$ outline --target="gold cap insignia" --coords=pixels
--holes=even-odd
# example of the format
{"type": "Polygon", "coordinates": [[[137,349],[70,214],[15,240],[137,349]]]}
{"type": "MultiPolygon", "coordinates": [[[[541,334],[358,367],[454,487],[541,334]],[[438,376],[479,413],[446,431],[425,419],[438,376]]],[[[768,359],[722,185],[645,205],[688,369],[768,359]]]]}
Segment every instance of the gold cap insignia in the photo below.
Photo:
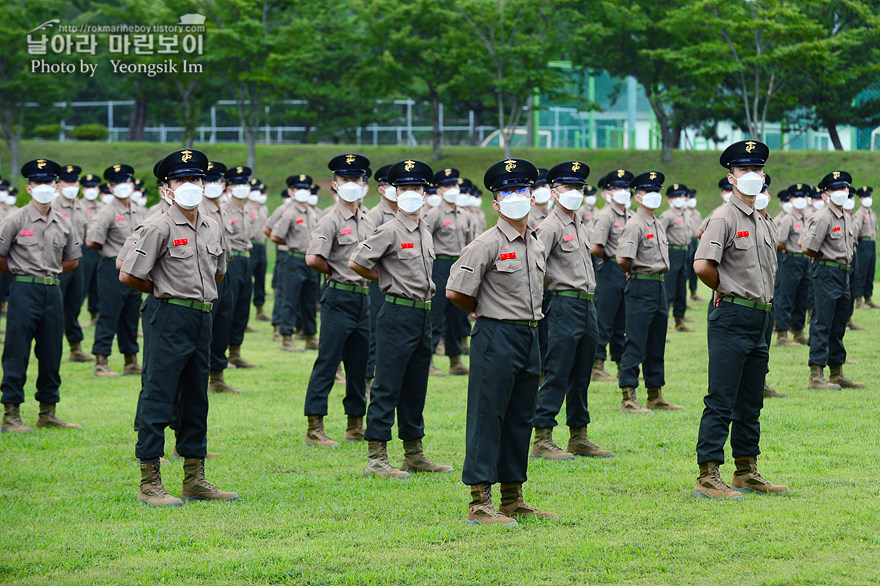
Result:
{"type": "Polygon", "coordinates": [[[839,179],[840,175],[840,172],[838,171],[834,171],[832,174],[832,175],[835,180],[839,179]]]}
{"type": "Polygon", "coordinates": [[[302,173],[299,177],[299,179],[301,182],[305,181],[306,176],[303,174],[302,173]]]}
{"type": "Polygon", "coordinates": [[[38,169],[43,169],[46,165],[47,163],[45,159],[38,159],[37,161],[37,165],[38,169]]]}
{"type": "Polygon", "coordinates": [[[119,164],[115,164],[113,167],[114,171],[118,173],[121,169],[121,165],[119,164]]]}
{"type": "Polygon", "coordinates": [[[404,167],[405,171],[411,171],[414,167],[415,166],[415,162],[411,160],[406,160],[405,163],[404,167]]]}
{"type": "Polygon", "coordinates": [[[261,190],[265,188],[265,185],[261,183],[260,184],[259,186],[261,190]]]}
{"type": "Polygon", "coordinates": [[[458,180],[458,184],[461,185],[462,185],[464,180],[463,178],[459,178],[458,180]]]}
{"type": "Polygon", "coordinates": [[[504,160],[505,166],[505,170],[506,172],[510,172],[516,168],[517,163],[514,159],[510,159],[505,161],[504,160]]]}
{"type": "Polygon", "coordinates": [[[580,162],[576,161],[572,163],[572,168],[570,169],[574,172],[577,172],[580,168],[582,166],[580,162]]]}
{"type": "Polygon", "coordinates": [[[657,172],[652,171],[652,172],[649,173],[649,180],[654,180],[657,176],[657,172]]]}
{"type": "Polygon", "coordinates": [[[624,177],[625,173],[625,170],[621,169],[620,168],[617,172],[617,177],[620,178],[624,177]]]}
{"type": "Polygon", "coordinates": [[[679,189],[679,185],[676,183],[677,184],[673,184],[673,190],[677,190],[679,189]]]}
{"type": "Polygon", "coordinates": [[[242,166],[238,166],[237,168],[236,166],[236,173],[241,174],[243,173],[243,168],[242,166]]]}
{"type": "Polygon", "coordinates": [[[748,141],[747,140],[745,149],[747,153],[751,153],[755,148],[756,146],[756,142],[752,141],[748,141]]]}
{"type": "Polygon", "coordinates": [[[213,169],[214,165],[213,162],[209,162],[207,166],[207,170],[209,170],[213,169]]]}
{"type": "Polygon", "coordinates": [[[802,189],[802,184],[797,184],[797,189],[800,190],[802,189]]]}
{"type": "Polygon", "coordinates": [[[444,173],[447,178],[448,177],[451,175],[452,171],[451,167],[444,170],[444,173]]]}
{"type": "Polygon", "coordinates": [[[73,167],[72,165],[68,165],[67,167],[67,171],[68,173],[72,173],[73,171],[73,167]]]}
{"type": "Polygon", "coordinates": [[[186,150],[182,151],[181,152],[181,162],[188,162],[192,157],[192,151],[186,150]]]}
{"type": "Polygon", "coordinates": [[[356,156],[352,154],[347,154],[345,160],[346,164],[350,165],[356,160],[356,156]]]}

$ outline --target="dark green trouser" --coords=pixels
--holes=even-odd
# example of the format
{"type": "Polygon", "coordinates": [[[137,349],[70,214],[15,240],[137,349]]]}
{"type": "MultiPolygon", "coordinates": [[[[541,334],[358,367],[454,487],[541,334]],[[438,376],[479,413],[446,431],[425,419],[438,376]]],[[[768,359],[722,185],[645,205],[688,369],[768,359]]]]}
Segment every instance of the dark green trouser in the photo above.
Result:
{"type": "Polygon", "coordinates": [[[267,261],[266,246],[264,243],[252,242],[252,247],[249,260],[249,270],[250,276],[253,280],[253,305],[256,307],[262,307],[265,303],[265,281],[267,266],[267,261]]]}
{"type": "Polygon", "coordinates": [[[288,253],[283,253],[289,257],[285,262],[281,278],[283,285],[279,289],[280,293],[276,298],[276,303],[284,305],[281,313],[280,330],[281,335],[293,335],[295,327],[296,316],[302,314],[303,319],[299,321],[304,335],[315,335],[317,329],[314,311],[310,312],[300,312],[300,308],[303,307],[303,299],[314,299],[317,295],[317,285],[312,276],[316,273],[308,267],[304,258],[296,257],[288,253]]]}
{"type": "Polygon", "coordinates": [[[759,418],[763,403],[763,389],[769,358],[767,335],[772,326],[770,313],[722,301],[710,314],[708,322],[708,393],[704,399],[705,406],[700,423],[697,447],[697,463],[724,462],[724,448],[730,428],[731,451],[734,458],[759,455],[760,426],[759,418]]]}
{"type": "Polygon", "coordinates": [[[398,437],[405,441],[421,439],[424,435],[424,423],[423,414],[428,383],[428,373],[432,356],[430,310],[408,307],[383,301],[377,317],[376,332],[376,360],[375,379],[371,389],[371,398],[367,411],[367,424],[364,437],[368,441],[388,441],[392,440],[391,429],[397,411],[398,437]]]}
{"type": "Polygon", "coordinates": [[[99,313],[99,290],[97,276],[97,267],[102,257],[98,251],[83,244],[82,249],[82,256],[78,265],[78,269],[82,271],[83,289],[83,298],[88,297],[88,302],[87,306],[90,313],[99,313]]]}
{"type": "Polygon", "coordinates": [[[550,315],[543,320],[548,322],[548,349],[543,362],[545,376],[538,393],[534,426],[538,428],[551,428],[556,426],[556,418],[564,398],[567,411],[567,426],[572,427],[582,427],[590,423],[587,398],[592,364],[598,337],[596,312],[593,301],[556,295],[552,297],[550,315]]]}
{"type": "Polygon", "coordinates": [[[485,483],[519,483],[527,481],[527,465],[541,365],[537,328],[484,318],[478,318],[472,332],[468,389],[466,436],[466,453],[462,476],[463,483],[470,486],[485,483]]]}
{"type": "Polygon", "coordinates": [[[630,387],[635,388],[639,386],[639,366],[641,365],[646,388],[664,387],[665,383],[664,372],[664,362],[668,313],[668,306],[664,282],[629,278],[625,289],[626,303],[626,342],[620,364],[619,383],[620,388],[630,387]]]}
{"type": "Polygon", "coordinates": [[[436,348],[442,335],[445,341],[445,354],[448,356],[461,355],[461,338],[464,334],[461,330],[461,314],[465,313],[446,299],[445,292],[450,270],[456,259],[448,258],[437,258],[433,264],[432,273],[432,280],[435,284],[436,291],[432,299],[432,348],[436,348]]]}
{"type": "Polygon", "coordinates": [[[285,250],[279,250],[276,243],[276,260],[271,283],[275,294],[271,319],[272,325],[280,325],[283,320],[284,305],[281,300],[283,299],[283,276],[287,262],[291,257],[289,253],[285,250]]]}
{"type": "Polygon", "coordinates": [[[626,274],[622,271],[614,260],[601,260],[596,271],[597,287],[594,302],[596,306],[599,334],[595,358],[605,360],[607,356],[614,362],[619,362],[623,353],[625,341],[625,326],[626,314],[624,290],[627,282],[626,274]],[[606,347],[610,344],[610,355],[606,354],[606,347]]]}
{"type": "Polygon", "coordinates": [[[539,341],[542,363],[546,362],[549,344],[548,335],[549,322],[548,320],[551,302],[553,297],[551,291],[544,288],[542,302],[542,311],[544,318],[538,322],[539,341]]]}
{"type": "Polygon", "coordinates": [[[124,354],[136,354],[139,350],[137,338],[139,308],[141,304],[141,293],[119,282],[119,271],[115,267],[116,258],[102,257],[97,270],[100,293],[99,317],[96,325],[92,350],[92,354],[109,356],[112,352],[112,341],[116,335],[119,351],[124,354]]]}
{"type": "Polygon", "coordinates": [[[370,326],[370,334],[369,353],[366,370],[367,374],[367,378],[374,378],[376,369],[377,353],[377,340],[376,331],[378,315],[384,304],[384,294],[379,287],[377,282],[369,282],[370,312],[369,318],[370,326]]]}
{"type": "Polygon", "coordinates": [[[686,265],[686,270],[689,290],[693,293],[697,291],[698,280],[697,276],[693,269],[693,265],[695,258],[695,254],[700,240],[696,237],[692,237],[688,246],[686,265]]]}
{"type": "Polygon", "coordinates": [[[0,388],[3,404],[20,404],[24,402],[24,390],[32,340],[34,344],[34,353],[38,361],[38,368],[36,400],[43,403],[59,403],[60,370],[63,336],[63,321],[62,296],[59,286],[12,281],[7,301],[6,333],[2,356],[3,379],[0,388]]]}
{"type": "Polygon", "coordinates": [[[686,268],[687,250],[669,248],[669,259],[670,269],[665,275],[665,284],[668,303],[672,306],[673,316],[677,318],[683,318],[686,312],[687,298],[687,273],[686,268]]]}
{"type": "Polygon", "coordinates": [[[228,264],[226,276],[224,280],[228,282],[227,294],[230,298],[231,308],[231,321],[229,335],[229,345],[240,346],[243,342],[245,331],[249,320],[250,300],[253,284],[249,276],[249,258],[233,255],[228,264]]]}
{"type": "Polygon", "coordinates": [[[780,254],[777,273],[777,284],[775,289],[776,331],[804,330],[810,277],[810,259],[804,256],[798,257],[786,254],[780,254]]]}
{"type": "Polygon", "coordinates": [[[365,382],[367,357],[369,346],[368,295],[334,288],[327,286],[321,298],[321,324],[318,354],[309,380],[303,415],[326,415],[329,395],[333,386],[338,365],[342,361],[346,377],[346,392],[343,404],[345,414],[353,416],[363,416],[366,411],[366,395],[365,382]]]}
{"type": "Polygon", "coordinates": [[[843,341],[846,330],[846,323],[850,315],[850,294],[849,271],[831,266],[821,265],[817,260],[810,265],[813,279],[814,307],[810,325],[810,341],[809,364],[837,366],[844,364],[846,360],[846,352],[843,341]]]}
{"type": "Polygon", "coordinates": [[[60,285],[63,299],[65,336],[70,343],[81,342],[84,338],[78,319],[83,301],[83,273],[81,268],[76,268],[60,275],[60,285]]]}
{"type": "MultiPolygon", "coordinates": [[[[228,291],[229,280],[225,277],[217,285],[218,297],[214,302],[210,315],[212,316],[212,338],[210,350],[210,371],[224,371],[228,365],[226,354],[230,338],[230,326],[232,318],[232,301],[228,291]]],[[[276,296],[276,304],[278,303],[276,296]]]]}
{"type": "Polygon", "coordinates": [[[865,297],[869,298],[873,296],[873,284],[875,275],[876,255],[876,241],[864,239],[859,241],[856,255],[859,268],[855,292],[856,297],[865,297]]]}
{"type": "Polygon", "coordinates": [[[213,318],[210,313],[166,303],[154,299],[145,304],[144,318],[150,324],[145,333],[142,387],[138,400],[136,420],[138,431],[136,457],[141,460],[156,460],[164,453],[165,427],[175,428],[178,453],[185,458],[204,458],[206,454],[206,438],[208,407],[207,391],[213,318]]]}

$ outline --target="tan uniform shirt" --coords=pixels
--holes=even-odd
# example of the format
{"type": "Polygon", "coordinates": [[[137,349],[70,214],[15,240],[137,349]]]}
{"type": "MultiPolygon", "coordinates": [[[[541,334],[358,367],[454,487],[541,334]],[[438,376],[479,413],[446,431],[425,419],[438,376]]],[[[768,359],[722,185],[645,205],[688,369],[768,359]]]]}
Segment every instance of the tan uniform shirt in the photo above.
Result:
{"type": "Polygon", "coordinates": [[[697,231],[702,222],[702,217],[699,211],[695,208],[690,208],[686,210],[686,217],[688,225],[688,239],[694,238],[697,231]]]}
{"type": "MultiPolygon", "coordinates": [[[[283,215],[289,208],[289,206],[294,205],[295,201],[291,198],[285,198],[282,203],[269,216],[264,225],[269,228],[271,233],[283,215]]],[[[279,252],[289,251],[286,244],[277,244],[279,252]]],[[[316,213],[319,220],[320,218],[320,213],[316,213]]]]}
{"type": "Polygon", "coordinates": [[[396,217],[394,212],[385,198],[380,197],[380,203],[366,213],[366,216],[373,226],[377,228],[396,217]]]}
{"type": "Polygon", "coordinates": [[[245,206],[245,211],[251,220],[249,225],[251,230],[250,239],[252,243],[265,244],[267,238],[263,230],[268,218],[268,211],[265,205],[249,201],[245,206]]]}
{"type": "Polygon", "coordinates": [[[229,247],[230,247],[232,252],[247,252],[251,250],[252,246],[250,239],[253,230],[252,226],[253,222],[250,216],[243,207],[240,207],[236,201],[230,200],[221,205],[229,247]]]}
{"type": "Polygon", "coordinates": [[[273,236],[284,239],[286,243],[285,249],[300,254],[306,254],[310,244],[313,231],[319,220],[316,213],[311,207],[304,203],[294,202],[285,206],[285,210],[275,222],[272,231],[273,236]]]}
{"type": "Polygon", "coordinates": [[[802,247],[818,253],[820,259],[832,261],[843,264],[849,264],[853,255],[853,243],[851,235],[851,225],[853,221],[846,213],[835,206],[830,204],[821,210],[816,212],[809,220],[808,226],[803,236],[802,247]]]}
{"type": "Polygon", "coordinates": [[[169,208],[172,205],[163,198],[159,200],[159,202],[147,210],[147,218],[154,216],[158,214],[165,213],[169,208]]]}
{"type": "Polygon", "coordinates": [[[876,235],[878,227],[878,222],[876,213],[870,208],[863,206],[855,212],[855,219],[859,234],[859,238],[876,239],[876,235]]]}
{"type": "Polygon", "coordinates": [[[158,299],[176,298],[204,302],[214,301],[217,297],[216,278],[226,273],[226,258],[222,245],[222,229],[214,220],[199,212],[195,228],[177,206],[172,206],[166,213],[157,215],[155,221],[146,223],[133,238],[138,237],[123,263],[121,271],[152,282],[154,297],[158,299]]]}
{"type": "Polygon", "coordinates": [[[427,211],[422,219],[431,231],[434,244],[435,254],[458,257],[468,242],[468,222],[464,212],[457,208],[452,207],[444,201],[438,206],[427,211]]]}
{"type": "Polygon", "coordinates": [[[56,208],[50,208],[48,215],[45,219],[32,201],[27,205],[8,214],[0,223],[0,256],[6,257],[9,272],[15,275],[58,278],[62,272],[62,262],[78,259],[82,256],[81,243],[77,238],[69,220],[60,214],[56,208]]]}
{"type": "Polygon", "coordinates": [[[695,256],[696,260],[711,260],[716,263],[719,277],[718,293],[723,296],[733,296],[768,304],[774,297],[774,274],[776,266],[776,243],[772,237],[768,221],[734,194],[728,203],[717,209],[710,217],[695,256]]]}
{"type": "Polygon", "coordinates": [[[677,246],[687,246],[690,240],[691,233],[684,209],[669,208],[660,215],[659,219],[670,245],[677,246]]]}
{"type": "Polygon", "coordinates": [[[633,215],[633,212],[628,208],[622,210],[616,205],[612,203],[608,203],[597,213],[591,230],[590,237],[591,242],[603,246],[606,257],[613,258],[616,256],[620,237],[627,222],[633,215]]]}
{"type": "Polygon", "coordinates": [[[663,274],[669,270],[669,259],[668,242],[660,219],[652,216],[640,207],[636,213],[628,221],[621,236],[617,252],[617,258],[624,258],[631,259],[630,272],[634,274],[643,274],[656,275],[663,274]]]}
{"type": "Polygon", "coordinates": [[[474,238],[480,234],[482,234],[487,228],[487,221],[485,213],[478,207],[473,207],[475,208],[470,208],[473,215],[475,227],[475,231],[474,238]]]}
{"type": "Polygon", "coordinates": [[[544,247],[531,228],[527,228],[525,238],[506,220],[499,218],[497,225],[482,234],[466,247],[461,256],[451,267],[446,289],[476,298],[476,316],[502,320],[539,320],[543,318],[542,308],[543,284],[546,264],[544,247]]]}
{"type": "Polygon", "coordinates": [[[323,256],[330,269],[330,280],[362,287],[366,286],[366,281],[348,267],[348,262],[359,243],[364,241],[375,230],[360,205],[354,213],[341,202],[337,202],[323,218],[321,218],[313,231],[307,254],[323,256]]]}
{"type": "Polygon", "coordinates": [[[434,259],[433,242],[430,232],[423,222],[415,222],[403,212],[398,212],[392,220],[383,224],[354,250],[351,260],[368,269],[376,267],[379,278],[378,282],[380,290],[385,293],[413,300],[426,302],[431,299],[436,289],[431,277],[434,259]]]}
{"type": "Polygon", "coordinates": [[[87,224],[88,224],[100,208],[104,205],[98,199],[94,200],[88,200],[84,198],[80,202],[81,206],[83,209],[87,219],[87,224]]]}
{"type": "Polygon", "coordinates": [[[74,231],[75,237],[78,242],[84,241],[88,220],[85,210],[78,200],[70,200],[62,196],[56,198],[52,203],[52,207],[56,209],[71,222],[71,226],[74,231]]]}
{"type": "Polygon", "coordinates": [[[596,288],[596,280],[592,264],[588,227],[582,216],[578,212],[573,219],[558,205],[552,210],[547,218],[537,227],[536,234],[546,250],[546,268],[544,280],[544,287],[552,291],[575,291],[594,293],[596,288]]]}
{"type": "Polygon", "coordinates": [[[777,225],[777,237],[776,241],[784,244],[785,252],[790,253],[802,253],[802,249],[800,243],[807,221],[802,211],[796,210],[785,215],[777,225]]]}
{"type": "Polygon", "coordinates": [[[126,240],[134,230],[146,217],[144,210],[138,206],[133,204],[127,207],[119,199],[114,197],[112,201],[95,213],[88,226],[86,240],[102,245],[99,251],[102,256],[109,258],[116,257],[126,240]]]}
{"type": "Polygon", "coordinates": [[[532,207],[529,213],[529,218],[528,222],[530,227],[534,230],[537,229],[538,225],[549,215],[537,206],[537,205],[532,207]]]}
{"type": "Polygon", "coordinates": [[[600,209],[592,205],[589,205],[585,203],[577,212],[582,218],[588,230],[591,230],[600,209]]]}

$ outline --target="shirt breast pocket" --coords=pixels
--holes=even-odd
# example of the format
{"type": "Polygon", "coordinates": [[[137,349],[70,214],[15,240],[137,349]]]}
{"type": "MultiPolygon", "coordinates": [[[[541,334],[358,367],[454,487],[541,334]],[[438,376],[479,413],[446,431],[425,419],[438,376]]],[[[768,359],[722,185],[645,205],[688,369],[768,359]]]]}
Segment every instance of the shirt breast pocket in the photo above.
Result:
{"type": "Polygon", "coordinates": [[[843,237],[844,232],[842,228],[838,228],[836,231],[833,226],[829,232],[829,238],[836,241],[843,237]]]}
{"type": "MultiPolygon", "coordinates": [[[[15,241],[17,245],[25,247],[31,247],[36,246],[40,244],[40,240],[39,236],[33,234],[26,236],[19,236],[15,241]]],[[[30,248],[27,250],[35,250],[30,248]]]]}
{"type": "Polygon", "coordinates": [[[580,246],[579,242],[576,239],[565,236],[559,246],[560,249],[565,252],[573,252],[578,250],[580,246]],[[570,238],[567,241],[566,238],[570,238]]]}
{"type": "Polygon", "coordinates": [[[414,248],[409,248],[407,249],[399,249],[397,252],[397,256],[398,260],[404,261],[408,261],[419,258],[421,256],[420,251],[414,248]]]}
{"type": "Polygon", "coordinates": [[[353,232],[345,234],[338,234],[336,238],[337,244],[341,246],[349,246],[357,243],[357,235],[353,232]]]}
{"type": "Polygon", "coordinates": [[[191,260],[194,255],[194,249],[190,246],[175,246],[168,249],[168,261],[166,264],[166,269],[169,276],[176,281],[184,281],[191,278],[194,271],[191,260]]]}
{"type": "Polygon", "coordinates": [[[755,243],[752,239],[746,236],[747,237],[735,237],[733,242],[734,246],[737,250],[745,251],[749,250],[753,248],[755,243]]]}

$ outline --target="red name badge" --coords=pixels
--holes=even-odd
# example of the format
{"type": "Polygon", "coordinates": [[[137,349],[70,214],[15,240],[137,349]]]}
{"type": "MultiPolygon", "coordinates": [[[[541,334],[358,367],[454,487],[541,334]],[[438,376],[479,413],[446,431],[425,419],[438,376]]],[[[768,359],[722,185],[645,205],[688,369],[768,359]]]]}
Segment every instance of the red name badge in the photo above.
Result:
{"type": "Polygon", "coordinates": [[[294,222],[297,224],[303,223],[304,221],[304,219],[298,219],[294,222]]]}
{"type": "Polygon", "coordinates": [[[835,232],[840,231],[841,228],[838,226],[831,229],[833,230],[831,231],[835,232]]]}
{"type": "Polygon", "coordinates": [[[187,245],[188,243],[188,239],[175,239],[173,242],[174,246],[187,245]]]}
{"type": "Polygon", "coordinates": [[[516,258],[516,254],[515,252],[511,252],[509,253],[501,253],[500,256],[500,260],[505,260],[514,259],[516,258]]]}
{"type": "Polygon", "coordinates": [[[615,222],[614,225],[616,227],[621,227],[622,225],[622,223],[618,221],[619,222],[615,222]]]}
{"type": "Polygon", "coordinates": [[[31,230],[24,230],[20,232],[21,237],[22,236],[33,236],[34,234],[35,233],[31,230]]]}
{"type": "Polygon", "coordinates": [[[681,224],[682,222],[683,221],[679,219],[675,221],[675,224],[681,224]]]}
{"type": "Polygon", "coordinates": [[[575,236],[571,235],[567,235],[563,237],[563,241],[567,242],[573,240],[575,236]]]}
{"type": "Polygon", "coordinates": [[[68,214],[65,212],[60,212],[62,216],[67,217],[68,214]]]}
{"type": "Polygon", "coordinates": [[[239,219],[237,218],[231,218],[231,223],[238,223],[239,221],[239,219]]]}
{"type": "Polygon", "coordinates": [[[738,231],[737,234],[737,238],[749,237],[749,231],[738,231]]]}
{"type": "Polygon", "coordinates": [[[412,242],[403,242],[405,243],[401,243],[401,248],[404,249],[411,249],[414,247],[414,243],[412,242]]]}
{"type": "Polygon", "coordinates": [[[448,226],[452,225],[452,221],[451,221],[448,220],[443,222],[443,226],[448,226]]]}
{"type": "Polygon", "coordinates": [[[118,216],[114,219],[117,221],[124,221],[127,219],[123,216],[118,216]]]}
{"type": "Polygon", "coordinates": [[[796,228],[800,228],[803,226],[800,224],[795,224],[794,227],[796,228]]]}
{"type": "Polygon", "coordinates": [[[344,235],[352,233],[353,230],[350,228],[346,228],[339,231],[340,234],[344,235]]]}
{"type": "Polygon", "coordinates": [[[255,212],[251,212],[250,215],[252,217],[257,217],[258,214],[255,212]]]}
{"type": "Polygon", "coordinates": [[[85,213],[89,214],[93,214],[94,210],[87,210],[87,212],[85,213]]]}
{"type": "Polygon", "coordinates": [[[591,217],[591,212],[586,212],[585,215],[587,217],[591,217]]]}
{"type": "Polygon", "coordinates": [[[652,233],[650,234],[646,234],[646,239],[649,239],[654,238],[655,235],[652,233]]]}

